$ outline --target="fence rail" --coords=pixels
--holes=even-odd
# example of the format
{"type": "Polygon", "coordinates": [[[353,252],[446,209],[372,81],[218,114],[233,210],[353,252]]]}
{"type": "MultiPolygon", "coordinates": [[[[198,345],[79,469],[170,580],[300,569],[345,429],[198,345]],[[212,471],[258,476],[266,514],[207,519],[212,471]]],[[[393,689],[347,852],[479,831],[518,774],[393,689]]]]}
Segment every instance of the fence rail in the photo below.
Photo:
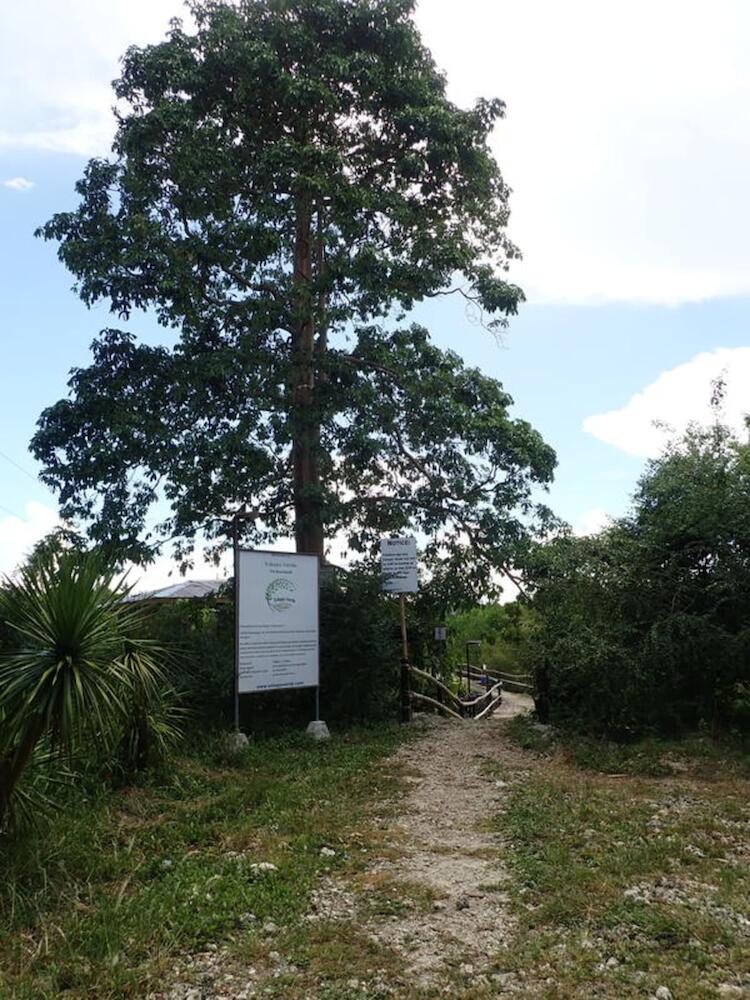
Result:
{"type": "Polygon", "coordinates": [[[411,677],[427,682],[436,688],[437,698],[412,690],[410,696],[413,701],[428,705],[456,718],[469,718],[477,720],[489,716],[502,702],[503,681],[498,678],[490,677],[482,672],[477,675],[492,681],[492,685],[474,697],[461,698],[440,680],[427,672],[410,665],[408,669],[411,677]]]}
{"type": "MultiPolygon", "coordinates": [[[[486,675],[502,682],[505,689],[522,693],[533,694],[535,690],[532,676],[527,673],[513,673],[501,671],[492,671],[486,675]]],[[[485,677],[485,672],[472,667],[471,672],[471,677],[485,677]]]]}

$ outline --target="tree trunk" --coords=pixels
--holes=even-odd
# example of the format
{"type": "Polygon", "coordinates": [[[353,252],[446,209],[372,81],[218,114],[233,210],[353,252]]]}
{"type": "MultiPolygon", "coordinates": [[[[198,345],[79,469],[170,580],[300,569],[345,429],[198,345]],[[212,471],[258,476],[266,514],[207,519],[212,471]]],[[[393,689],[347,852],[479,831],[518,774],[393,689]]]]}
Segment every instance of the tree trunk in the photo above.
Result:
{"type": "Polygon", "coordinates": [[[320,491],[319,451],[320,447],[320,420],[316,411],[315,388],[315,322],[312,289],[313,278],[312,205],[309,195],[298,195],[296,202],[297,217],[294,253],[294,322],[295,330],[292,341],[293,371],[291,427],[296,551],[324,556],[324,543],[320,491]]]}
{"type": "Polygon", "coordinates": [[[28,726],[19,744],[13,749],[8,752],[7,756],[0,761],[0,829],[1,831],[7,818],[14,791],[25,768],[42,733],[43,727],[42,721],[37,717],[28,726]]]}

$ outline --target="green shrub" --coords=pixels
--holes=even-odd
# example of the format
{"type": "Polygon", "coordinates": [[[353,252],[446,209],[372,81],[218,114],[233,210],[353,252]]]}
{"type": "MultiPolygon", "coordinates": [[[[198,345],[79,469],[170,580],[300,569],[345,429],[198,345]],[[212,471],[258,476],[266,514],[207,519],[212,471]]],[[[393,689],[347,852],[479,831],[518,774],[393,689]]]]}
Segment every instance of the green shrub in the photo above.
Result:
{"type": "Polygon", "coordinates": [[[363,572],[339,572],[326,575],[321,591],[321,700],[324,712],[330,717],[360,720],[383,719],[395,716],[398,691],[400,654],[399,621],[396,604],[381,595],[379,578],[363,572]]]}
{"type": "MultiPolygon", "coordinates": [[[[379,593],[379,579],[370,573],[330,569],[321,574],[320,619],[321,714],[327,719],[368,720],[395,716],[399,665],[398,613],[394,602],[389,602],[379,593]]],[[[197,723],[206,728],[228,726],[232,720],[234,680],[234,609],[231,584],[217,597],[176,601],[149,607],[145,628],[148,635],[174,650],[175,660],[174,679],[197,723]]],[[[260,693],[240,698],[242,728],[255,729],[285,723],[299,725],[313,717],[313,692],[301,691],[260,693]]]]}
{"type": "Polygon", "coordinates": [[[97,554],[72,551],[39,553],[0,590],[0,617],[10,631],[9,642],[0,659],[0,829],[13,819],[16,802],[28,804],[46,798],[50,756],[70,758],[85,745],[96,745],[104,760],[112,760],[113,749],[135,713],[143,712],[143,725],[147,727],[149,706],[166,688],[162,649],[139,635],[141,613],[136,607],[122,603],[127,589],[97,554]]]}
{"type": "Polygon", "coordinates": [[[750,449],[719,423],[709,428],[692,428],[649,466],[638,484],[631,513],[595,537],[562,536],[540,547],[531,573],[536,591],[533,603],[538,622],[532,634],[538,686],[548,690],[552,721],[584,725],[621,739],[646,732],[674,733],[706,726],[713,731],[748,727],[747,686],[750,671],[750,449]]]}
{"type": "Polygon", "coordinates": [[[228,723],[232,717],[232,704],[234,685],[234,612],[231,588],[225,588],[223,593],[204,599],[184,599],[145,606],[143,627],[144,634],[170,648],[173,662],[171,673],[175,687],[181,692],[184,702],[199,723],[208,727],[217,727],[228,723]]]}
{"type": "Polygon", "coordinates": [[[448,655],[452,664],[462,666],[466,663],[466,641],[479,641],[481,645],[469,654],[473,665],[483,664],[492,669],[510,673],[523,673],[528,669],[529,663],[528,635],[533,625],[533,612],[518,601],[504,605],[489,604],[451,615],[448,622],[449,627],[448,655]]]}

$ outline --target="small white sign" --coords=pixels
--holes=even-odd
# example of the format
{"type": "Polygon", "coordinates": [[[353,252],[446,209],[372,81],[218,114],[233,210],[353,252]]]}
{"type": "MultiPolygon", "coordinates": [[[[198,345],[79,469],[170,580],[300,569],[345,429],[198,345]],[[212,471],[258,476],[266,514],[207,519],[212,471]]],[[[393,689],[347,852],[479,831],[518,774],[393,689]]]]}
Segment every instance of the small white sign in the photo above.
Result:
{"type": "Polygon", "coordinates": [[[242,550],[238,556],[238,627],[237,660],[238,689],[240,693],[246,693],[317,686],[319,682],[319,564],[317,556],[242,550]]]}
{"type": "Polygon", "coordinates": [[[387,593],[414,593],[418,592],[417,558],[416,539],[412,537],[396,537],[381,539],[381,570],[382,590],[387,593]]]}
{"type": "Polygon", "coordinates": [[[434,630],[434,637],[435,641],[441,641],[439,642],[447,641],[447,626],[436,626],[434,630]]]}

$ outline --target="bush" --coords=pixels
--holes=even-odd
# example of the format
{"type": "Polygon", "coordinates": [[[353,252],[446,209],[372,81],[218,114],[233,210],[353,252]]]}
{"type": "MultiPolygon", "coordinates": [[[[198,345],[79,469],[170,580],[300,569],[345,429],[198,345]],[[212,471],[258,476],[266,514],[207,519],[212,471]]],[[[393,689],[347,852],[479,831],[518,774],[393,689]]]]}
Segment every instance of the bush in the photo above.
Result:
{"type": "Polygon", "coordinates": [[[145,606],[143,633],[171,649],[174,663],[172,674],[175,687],[179,690],[186,705],[199,723],[208,728],[228,724],[232,717],[234,681],[234,612],[231,586],[216,595],[203,599],[184,599],[145,606]]]}
{"type": "MultiPolygon", "coordinates": [[[[325,719],[370,720],[395,716],[399,665],[398,613],[394,603],[387,602],[379,592],[379,579],[368,573],[328,569],[321,574],[320,619],[321,713],[325,719]]],[[[230,726],[233,714],[234,666],[234,617],[233,592],[231,584],[218,597],[174,601],[149,608],[145,627],[148,635],[175,650],[175,680],[197,722],[206,728],[230,726]]],[[[247,695],[241,698],[242,728],[253,729],[283,723],[299,725],[313,717],[312,691],[298,691],[247,695]]]]}
{"type": "Polygon", "coordinates": [[[325,575],[321,593],[321,702],[324,713],[334,719],[374,720],[395,717],[398,693],[400,656],[399,619],[395,602],[390,602],[380,594],[380,578],[361,572],[337,572],[325,575]]]}
{"type": "Polygon", "coordinates": [[[750,448],[718,423],[709,429],[693,428],[648,467],[637,488],[631,513],[594,538],[560,537],[540,547],[533,573],[538,624],[533,637],[538,685],[548,691],[552,721],[577,723],[620,738],[651,731],[673,733],[705,725],[715,730],[748,727],[746,688],[750,661],[750,448]]]}
{"type": "Polygon", "coordinates": [[[452,615],[449,619],[449,632],[448,655],[452,664],[461,667],[465,664],[467,641],[478,641],[482,644],[477,650],[470,653],[472,665],[484,664],[489,668],[504,672],[515,673],[525,672],[528,667],[528,635],[533,623],[533,616],[530,610],[518,601],[504,605],[488,604],[452,615]]]}
{"type": "Polygon", "coordinates": [[[0,658],[0,829],[14,818],[16,803],[44,799],[50,758],[69,758],[86,744],[95,744],[105,760],[113,758],[113,749],[137,712],[146,732],[150,706],[166,687],[162,649],[140,636],[140,611],[122,601],[127,591],[97,553],[64,552],[43,551],[22,568],[13,580],[7,580],[0,594],[0,616],[10,632],[8,646],[0,658]]]}

